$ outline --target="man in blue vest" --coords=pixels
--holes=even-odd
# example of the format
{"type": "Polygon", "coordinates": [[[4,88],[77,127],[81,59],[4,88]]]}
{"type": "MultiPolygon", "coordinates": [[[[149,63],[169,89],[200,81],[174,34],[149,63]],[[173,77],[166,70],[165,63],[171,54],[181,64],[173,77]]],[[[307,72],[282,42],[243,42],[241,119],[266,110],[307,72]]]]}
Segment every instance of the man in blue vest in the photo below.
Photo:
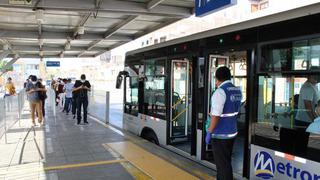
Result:
{"type": "Polygon", "coordinates": [[[207,130],[206,140],[206,144],[212,143],[213,148],[213,154],[215,162],[217,169],[217,180],[233,180],[233,174],[231,162],[231,158],[234,141],[237,134],[237,115],[240,109],[240,107],[242,96],[240,89],[234,86],[231,81],[231,74],[229,68],[225,67],[221,67],[217,69],[215,76],[217,89],[211,97],[210,124],[209,128],[207,130]]]}

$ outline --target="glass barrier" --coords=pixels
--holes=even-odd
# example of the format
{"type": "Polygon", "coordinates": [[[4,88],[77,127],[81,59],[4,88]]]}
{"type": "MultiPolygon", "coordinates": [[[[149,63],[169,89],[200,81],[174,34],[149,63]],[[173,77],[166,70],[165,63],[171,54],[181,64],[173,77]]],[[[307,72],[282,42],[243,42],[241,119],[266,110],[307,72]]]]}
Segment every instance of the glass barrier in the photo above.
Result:
{"type": "Polygon", "coordinates": [[[9,129],[19,121],[19,126],[20,124],[20,120],[22,112],[24,107],[25,99],[25,91],[23,90],[21,90],[18,94],[10,96],[5,96],[0,98],[0,137],[7,134],[5,134],[8,129],[9,129]]]}
{"type": "Polygon", "coordinates": [[[107,93],[108,91],[104,90],[100,90],[92,89],[91,93],[89,97],[88,114],[96,118],[104,123],[109,123],[118,127],[122,128],[123,106],[123,97],[122,95],[123,91],[122,89],[118,89],[109,91],[109,96],[108,101],[107,98],[107,93]]]}
{"type": "Polygon", "coordinates": [[[105,120],[103,121],[106,122],[106,93],[105,91],[93,90],[89,93],[91,93],[89,97],[88,113],[93,116],[101,120],[105,120]]]}

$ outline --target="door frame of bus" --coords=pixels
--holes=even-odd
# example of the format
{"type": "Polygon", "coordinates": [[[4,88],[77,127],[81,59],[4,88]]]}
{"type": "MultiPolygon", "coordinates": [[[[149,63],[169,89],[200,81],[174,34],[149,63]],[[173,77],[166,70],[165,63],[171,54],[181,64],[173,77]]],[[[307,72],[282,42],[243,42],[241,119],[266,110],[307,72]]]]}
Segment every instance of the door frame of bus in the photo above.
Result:
{"type": "MultiPolygon", "coordinates": [[[[174,76],[174,67],[173,69],[174,63],[186,63],[186,73],[187,79],[186,77],[185,92],[185,96],[181,98],[181,101],[176,104],[173,105],[174,84],[170,89],[170,118],[169,116],[170,122],[170,139],[175,136],[173,134],[173,113],[172,108],[181,102],[183,102],[183,98],[185,97],[185,103],[186,107],[185,108],[186,112],[185,116],[186,116],[184,128],[185,134],[185,136],[187,136],[188,126],[188,119],[190,118],[188,114],[189,108],[189,99],[190,93],[189,86],[190,86],[189,82],[190,78],[189,72],[190,64],[190,60],[186,59],[188,60],[173,59],[175,60],[171,60],[171,74],[170,78],[171,82],[171,86],[173,84],[174,76]]],[[[177,118],[180,114],[180,113],[175,117],[174,118],[177,118]]],[[[184,114],[184,112],[180,112],[183,114],[184,114]]],[[[192,112],[192,109],[191,110],[192,112]]]]}
{"type": "MultiPolygon", "coordinates": [[[[256,107],[254,107],[253,103],[255,102],[257,98],[253,97],[250,96],[250,94],[254,93],[254,86],[255,88],[257,83],[256,80],[256,76],[254,75],[255,71],[257,55],[256,53],[257,51],[257,47],[256,45],[252,45],[248,47],[247,46],[244,50],[240,49],[238,50],[246,51],[247,57],[247,87],[246,92],[247,90],[247,96],[246,98],[248,102],[247,107],[245,111],[246,114],[245,119],[245,139],[243,149],[244,147],[243,162],[243,169],[242,176],[245,177],[249,177],[250,169],[250,154],[251,134],[252,124],[254,117],[250,115],[251,113],[255,111],[256,107]]],[[[208,58],[205,62],[205,66],[208,68],[205,68],[205,78],[208,79],[208,83],[210,80],[210,68],[211,64],[210,59],[210,55],[211,55],[215,54],[209,51],[205,57],[208,58]]],[[[202,145],[201,155],[201,159],[205,160],[206,145],[202,145]]],[[[206,95],[204,101],[205,106],[209,104],[209,99],[206,95]]],[[[209,84],[206,84],[205,87],[206,92],[208,93],[210,88],[209,84]]],[[[206,106],[204,110],[207,114],[208,112],[208,107],[206,106]]],[[[203,122],[203,126],[205,126],[205,122],[203,122]]],[[[206,132],[203,132],[203,138],[205,133],[206,132]]],[[[203,139],[202,137],[203,141],[204,143],[204,137],[203,139]]]]}
{"type": "MultiPolygon", "coordinates": [[[[215,76],[211,76],[213,72],[214,74],[217,69],[218,68],[217,63],[218,58],[223,59],[227,60],[226,61],[224,64],[224,66],[229,66],[229,56],[225,56],[213,54],[209,54],[207,71],[208,71],[207,85],[207,89],[206,89],[208,96],[206,97],[207,101],[206,102],[206,106],[205,106],[208,113],[210,112],[209,106],[210,107],[212,93],[211,88],[213,86],[215,86],[215,76]],[[214,63],[214,69],[212,73],[212,68],[211,68],[213,64],[211,63],[214,63]]],[[[206,131],[205,126],[206,122],[206,118],[203,123],[204,130],[203,131],[203,135],[205,138],[206,131]]],[[[204,149],[205,149],[204,152],[208,151],[208,145],[205,144],[204,141],[202,141],[204,149]]],[[[204,116],[207,117],[207,115],[204,116]]]]}
{"type": "Polygon", "coordinates": [[[253,119],[257,116],[254,116],[256,111],[254,110],[258,107],[254,106],[254,102],[257,102],[257,98],[256,93],[257,93],[254,88],[257,87],[258,82],[255,73],[256,66],[257,64],[256,59],[258,59],[257,56],[257,47],[253,47],[255,48],[248,49],[246,50],[247,54],[247,89],[246,96],[247,94],[246,100],[247,102],[245,111],[246,115],[245,120],[245,132],[246,130],[245,136],[244,147],[243,169],[242,176],[248,178],[249,178],[250,172],[250,152],[252,125],[253,119]]]}
{"type": "MultiPolygon", "coordinates": [[[[192,117],[191,115],[192,124],[191,133],[193,138],[191,138],[191,153],[186,152],[172,146],[172,143],[170,137],[170,133],[171,113],[171,92],[170,92],[172,88],[171,78],[172,74],[172,60],[176,60],[187,59],[192,67],[192,69],[194,69],[196,58],[194,58],[196,54],[189,53],[187,53],[183,55],[168,55],[167,60],[167,87],[169,92],[167,94],[167,108],[168,106],[167,113],[167,145],[169,145],[175,148],[179,154],[186,155],[192,155],[190,156],[196,155],[196,151],[197,145],[196,138],[196,129],[198,129],[194,126],[197,126],[196,121],[193,117],[194,117],[194,108],[192,108],[192,117]]],[[[191,105],[192,103],[192,107],[194,107],[196,101],[192,100],[191,105]]],[[[192,94],[190,94],[193,99],[194,89],[195,88],[192,88],[192,94]]],[[[195,78],[194,76],[193,79],[193,84],[196,83],[195,78]]],[[[192,77],[194,73],[194,71],[193,70],[192,77]]]]}

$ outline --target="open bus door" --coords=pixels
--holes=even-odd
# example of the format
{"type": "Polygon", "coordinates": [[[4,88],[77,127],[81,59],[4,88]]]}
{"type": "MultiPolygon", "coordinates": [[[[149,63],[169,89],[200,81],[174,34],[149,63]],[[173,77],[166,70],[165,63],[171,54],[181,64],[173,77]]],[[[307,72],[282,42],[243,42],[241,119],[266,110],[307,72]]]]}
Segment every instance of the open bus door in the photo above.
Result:
{"type": "Polygon", "coordinates": [[[171,60],[171,99],[170,104],[171,108],[170,117],[170,132],[169,136],[170,144],[179,149],[188,153],[190,153],[191,149],[191,131],[192,117],[191,113],[192,109],[191,100],[192,93],[191,91],[192,83],[190,71],[190,67],[192,62],[185,58],[186,59],[175,60],[171,60]]]}
{"type": "MultiPolygon", "coordinates": [[[[218,68],[224,66],[229,66],[229,58],[228,56],[214,55],[210,55],[209,58],[208,85],[208,93],[209,93],[208,97],[207,112],[210,113],[211,103],[211,97],[216,88],[215,83],[215,73],[218,68]]],[[[204,158],[209,161],[213,161],[212,152],[212,146],[210,145],[206,145],[202,147],[205,147],[205,156],[204,158]]],[[[204,124],[204,132],[203,130],[204,135],[203,136],[205,137],[206,130],[206,126],[204,124]]],[[[206,124],[207,123],[207,119],[204,123],[206,124]]],[[[204,140],[203,143],[204,144],[205,144],[204,140]]]]}

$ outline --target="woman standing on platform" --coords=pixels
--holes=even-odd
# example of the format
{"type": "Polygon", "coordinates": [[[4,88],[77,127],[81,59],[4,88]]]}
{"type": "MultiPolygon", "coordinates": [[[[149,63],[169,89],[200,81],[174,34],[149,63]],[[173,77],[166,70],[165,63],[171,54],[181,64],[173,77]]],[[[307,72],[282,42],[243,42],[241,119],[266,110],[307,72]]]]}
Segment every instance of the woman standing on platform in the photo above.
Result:
{"type": "MultiPolygon", "coordinates": [[[[41,102],[41,106],[42,112],[43,117],[45,117],[45,101],[47,97],[46,90],[44,91],[40,91],[38,92],[39,98],[41,102]]],[[[36,87],[41,89],[45,89],[45,86],[41,83],[43,82],[41,78],[39,78],[38,83],[37,81],[36,87]]]]}

